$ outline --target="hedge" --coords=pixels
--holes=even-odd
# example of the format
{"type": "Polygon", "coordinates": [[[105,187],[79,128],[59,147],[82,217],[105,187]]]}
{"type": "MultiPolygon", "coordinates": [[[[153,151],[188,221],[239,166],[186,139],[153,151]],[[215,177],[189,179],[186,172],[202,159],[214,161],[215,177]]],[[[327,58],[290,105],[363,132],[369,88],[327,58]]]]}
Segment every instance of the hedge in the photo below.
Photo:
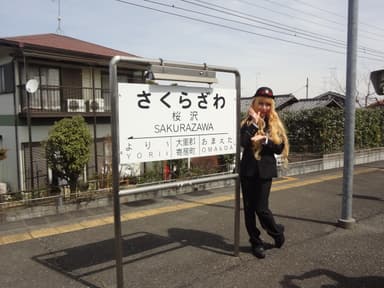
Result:
{"type": "MultiPolygon", "coordinates": [[[[317,108],[313,109],[294,112],[280,112],[280,115],[286,127],[291,148],[291,152],[303,153],[316,153],[323,154],[334,153],[343,151],[344,129],[344,110],[332,108],[317,108]]],[[[356,109],[355,120],[355,150],[370,148],[379,147],[384,147],[384,109],[356,109]]]]}

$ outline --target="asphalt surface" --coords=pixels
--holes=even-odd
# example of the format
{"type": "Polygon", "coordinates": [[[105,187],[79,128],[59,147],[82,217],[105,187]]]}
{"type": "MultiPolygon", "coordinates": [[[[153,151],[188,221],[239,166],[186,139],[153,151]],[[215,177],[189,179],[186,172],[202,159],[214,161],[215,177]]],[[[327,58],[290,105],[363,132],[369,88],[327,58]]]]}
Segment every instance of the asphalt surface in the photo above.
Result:
{"type": "MultiPolygon", "coordinates": [[[[259,287],[310,288],[315,287],[384,288],[384,161],[354,167],[353,218],[357,221],[350,230],[336,226],[341,215],[342,197],[342,170],[338,169],[288,178],[281,178],[274,181],[270,201],[270,206],[278,222],[285,225],[286,243],[281,249],[273,248],[273,240],[263,232],[262,237],[268,247],[266,259],[257,259],[251,253],[241,213],[240,256],[234,258],[234,187],[197,192],[176,196],[138,202],[122,206],[122,218],[124,287],[259,287]]],[[[111,207],[91,209],[75,213],[39,218],[0,225],[0,288],[88,287],[97,288],[116,287],[116,272],[114,256],[114,230],[111,207]]]]}

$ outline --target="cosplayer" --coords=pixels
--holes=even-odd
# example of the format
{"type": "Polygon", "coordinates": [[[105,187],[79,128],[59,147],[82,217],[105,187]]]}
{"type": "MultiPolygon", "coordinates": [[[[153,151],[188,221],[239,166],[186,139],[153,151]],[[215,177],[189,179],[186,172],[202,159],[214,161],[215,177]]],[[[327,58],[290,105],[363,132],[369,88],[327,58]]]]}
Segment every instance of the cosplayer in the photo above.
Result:
{"type": "Polygon", "coordinates": [[[265,253],[264,244],[260,237],[260,231],[256,225],[256,214],[258,218],[262,228],[274,239],[275,247],[280,248],[283,246],[285,240],[284,233],[284,226],[275,222],[273,215],[269,207],[269,196],[272,182],[272,178],[277,177],[277,168],[275,154],[280,154],[285,167],[288,161],[289,145],[286,133],[284,126],[275,110],[275,103],[273,93],[271,89],[267,87],[261,87],[256,92],[246,118],[242,120],[240,132],[241,136],[241,145],[243,148],[242,158],[240,164],[240,176],[243,200],[245,223],[252,249],[252,253],[259,258],[265,258],[265,253]]]}

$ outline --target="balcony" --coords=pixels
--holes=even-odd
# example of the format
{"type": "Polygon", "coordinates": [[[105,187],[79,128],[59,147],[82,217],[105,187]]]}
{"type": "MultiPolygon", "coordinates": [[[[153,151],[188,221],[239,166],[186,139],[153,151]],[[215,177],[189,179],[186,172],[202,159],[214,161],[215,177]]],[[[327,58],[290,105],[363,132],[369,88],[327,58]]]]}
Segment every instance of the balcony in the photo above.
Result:
{"type": "Polygon", "coordinates": [[[111,103],[109,89],[95,88],[83,88],[56,86],[40,86],[38,90],[34,93],[30,94],[27,93],[24,85],[18,87],[20,92],[20,100],[21,114],[25,116],[29,110],[32,118],[57,117],[63,117],[68,115],[81,113],[84,116],[110,116],[111,108],[111,103]]]}

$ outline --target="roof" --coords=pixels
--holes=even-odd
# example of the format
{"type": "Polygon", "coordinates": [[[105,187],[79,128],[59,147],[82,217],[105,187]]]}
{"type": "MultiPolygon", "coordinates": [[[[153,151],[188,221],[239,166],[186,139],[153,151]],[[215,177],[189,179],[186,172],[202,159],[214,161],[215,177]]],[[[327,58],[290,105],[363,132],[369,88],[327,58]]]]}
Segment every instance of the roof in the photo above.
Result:
{"type": "Polygon", "coordinates": [[[333,99],[317,99],[314,98],[310,99],[300,99],[299,101],[292,104],[282,109],[282,111],[287,112],[293,112],[297,111],[306,110],[323,107],[331,107],[342,108],[342,105],[333,99]]]}
{"type": "Polygon", "coordinates": [[[285,107],[299,101],[293,94],[287,94],[283,95],[275,95],[275,104],[276,110],[281,110],[285,107]]]}
{"type": "Polygon", "coordinates": [[[384,109],[384,100],[377,100],[377,101],[367,106],[369,108],[379,108],[384,109]]]}
{"type": "Polygon", "coordinates": [[[126,52],[113,49],[107,47],[84,41],[74,38],[56,34],[50,33],[48,34],[42,34],[12,37],[0,38],[0,44],[3,43],[19,47],[33,48],[55,50],[61,50],[61,51],[90,54],[98,56],[111,57],[118,55],[125,56],[129,56],[138,57],[126,52]]]}
{"type": "Polygon", "coordinates": [[[314,99],[337,99],[335,100],[340,101],[344,102],[345,101],[345,97],[344,95],[337,92],[331,91],[327,91],[313,98],[314,99]]]}
{"type": "Polygon", "coordinates": [[[254,97],[245,97],[240,99],[240,111],[244,113],[246,113],[252,102],[253,98],[254,97]]]}
{"type": "MultiPolygon", "coordinates": [[[[287,105],[294,103],[298,101],[296,97],[292,94],[286,94],[282,95],[275,95],[274,99],[275,101],[275,106],[276,110],[280,110],[287,105]]],[[[254,97],[253,96],[251,97],[247,97],[241,98],[240,103],[240,111],[246,113],[248,109],[248,108],[251,104],[254,97]]]]}

